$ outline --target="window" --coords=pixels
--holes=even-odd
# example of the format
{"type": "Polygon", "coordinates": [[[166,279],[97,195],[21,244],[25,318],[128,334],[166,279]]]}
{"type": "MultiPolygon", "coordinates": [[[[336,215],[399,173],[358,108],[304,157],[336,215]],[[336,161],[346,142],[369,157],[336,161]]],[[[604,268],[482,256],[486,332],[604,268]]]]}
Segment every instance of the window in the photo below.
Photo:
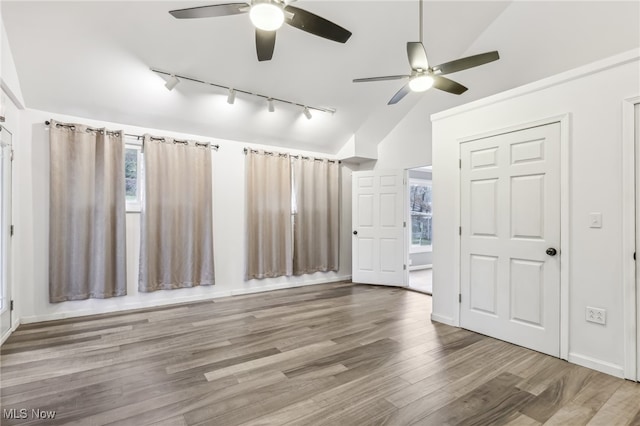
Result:
{"type": "Polygon", "coordinates": [[[410,196],[409,200],[410,204],[411,226],[411,252],[427,251],[431,250],[432,238],[432,186],[431,181],[415,179],[410,179],[410,196]]]}
{"type": "Polygon", "coordinates": [[[141,208],[142,171],[142,164],[141,157],[142,153],[140,144],[125,142],[125,187],[126,205],[127,211],[139,212],[141,208]]]}

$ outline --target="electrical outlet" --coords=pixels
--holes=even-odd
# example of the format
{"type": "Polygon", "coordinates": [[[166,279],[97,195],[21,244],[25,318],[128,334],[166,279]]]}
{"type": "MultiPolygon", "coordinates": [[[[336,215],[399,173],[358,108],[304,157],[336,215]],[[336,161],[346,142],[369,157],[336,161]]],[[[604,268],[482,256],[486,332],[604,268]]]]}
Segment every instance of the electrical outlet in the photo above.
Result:
{"type": "Polygon", "coordinates": [[[593,307],[586,307],[586,321],[604,325],[606,322],[606,311],[607,310],[593,307]]]}

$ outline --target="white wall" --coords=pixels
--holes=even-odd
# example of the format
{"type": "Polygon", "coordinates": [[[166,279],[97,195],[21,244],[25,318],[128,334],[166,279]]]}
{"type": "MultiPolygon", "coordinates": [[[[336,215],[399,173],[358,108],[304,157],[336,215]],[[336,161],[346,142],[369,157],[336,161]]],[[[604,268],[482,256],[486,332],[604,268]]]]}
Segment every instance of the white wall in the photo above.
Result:
{"type": "Polygon", "coordinates": [[[444,322],[458,323],[457,294],[459,290],[458,228],[459,224],[459,139],[570,113],[569,127],[570,162],[569,169],[569,240],[562,242],[561,249],[568,255],[569,283],[568,343],[570,360],[621,377],[624,363],[624,342],[622,233],[623,202],[621,185],[622,143],[622,100],[640,95],[640,51],[635,50],[575,70],[448,111],[433,115],[433,162],[434,214],[438,219],[434,224],[434,235],[433,284],[434,288],[433,317],[444,322]],[[585,322],[585,306],[601,307],[607,310],[607,325],[603,326],[585,322]],[[603,225],[601,229],[588,228],[589,212],[603,212],[603,225]]]}
{"type": "MultiPolygon", "coordinates": [[[[24,242],[16,255],[20,258],[21,290],[20,298],[22,323],[167,304],[326,282],[351,278],[351,171],[346,165],[342,170],[342,217],[340,270],[336,273],[318,273],[296,277],[244,281],[244,148],[249,145],[240,142],[214,139],[160,130],[108,123],[27,109],[21,116],[22,147],[14,163],[14,168],[22,170],[23,175],[20,184],[20,200],[16,206],[16,216],[23,217],[23,223],[18,229],[24,242]],[[123,129],[126,133],[137,134],[147,133],[214,142],[220,145],[219,151],[213,153],[214,169],[214,240],[216,279],[216,285],[149,293],[138,293],[137,286],[140,218],[138,213],[127,213],[127,296],[101,300],[93,299],[52,304],[48,303],[48,226],[49,168],[48,131],[43,122],[52,118],[64,122],[78,122],[113,129],[123,129]]],[[[309,152],[289,150],[288,152],[315,155],[309,152]]],[[[251,143],[252,148],[271,148],[251,143]]]]}
{"type": "MultiPolygon", "coordinates": [[[[10,47],[4,25],[1,18],[1,12],[0,15],[0,84],[5,94],[13,100],[21,109],[24,104],[23,96],[19,82],[18,76],[14,61],[12,52],[10,47]]],[[[0,10],[2,8],[0,4],[0,10]]]]}

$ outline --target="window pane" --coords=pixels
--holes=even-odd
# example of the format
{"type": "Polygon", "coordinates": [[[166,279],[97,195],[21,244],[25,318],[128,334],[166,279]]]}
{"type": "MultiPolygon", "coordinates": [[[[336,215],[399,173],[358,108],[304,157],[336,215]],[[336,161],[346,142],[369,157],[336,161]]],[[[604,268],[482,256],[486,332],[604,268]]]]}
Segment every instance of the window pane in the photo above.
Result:
{"type": "Polygon", "coordinates": [[[432,238],[432,189],[430,185],[424,184],[411,184],[410,189],[411,232],[412,245],[425,246],[430,246],[432,238]]]}
{"type": "Polygon", "coordinates": [[[125,171],[126,199],[133,201],[137,200],[138,176],[138,150],[136,149],[127,148],[125,151],[125,171]]]}

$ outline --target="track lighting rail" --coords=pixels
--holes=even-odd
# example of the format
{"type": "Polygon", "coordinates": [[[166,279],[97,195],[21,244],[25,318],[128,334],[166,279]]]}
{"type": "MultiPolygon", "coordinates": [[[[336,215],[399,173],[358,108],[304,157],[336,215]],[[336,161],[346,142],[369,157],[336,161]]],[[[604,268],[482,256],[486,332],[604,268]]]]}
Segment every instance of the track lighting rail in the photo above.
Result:
{"type": "MultiPolygon", "coordinates": [[[[229,91],[229,94],[235,98],[235,93],[240,93],[264,99],[271,105],[275,102],[292,105],[303,109],[304,114],[308,118],[310,118],[309,110],[313,110],[325,113],[334,114],[337,110],[333,108],[316,107],[288,100],[248,91],[207,81],[183,75],[168,72],[153,68],[151,68],[151,71],[158,74],[170,77],[172,82],[176,82],[176,79],[189,81],[215,87],[229,91]]],[[[170,91],[178,83],[173,83],[170,91]]],[[[233,103],[231,100],[229,103],[233,103]]]]}

